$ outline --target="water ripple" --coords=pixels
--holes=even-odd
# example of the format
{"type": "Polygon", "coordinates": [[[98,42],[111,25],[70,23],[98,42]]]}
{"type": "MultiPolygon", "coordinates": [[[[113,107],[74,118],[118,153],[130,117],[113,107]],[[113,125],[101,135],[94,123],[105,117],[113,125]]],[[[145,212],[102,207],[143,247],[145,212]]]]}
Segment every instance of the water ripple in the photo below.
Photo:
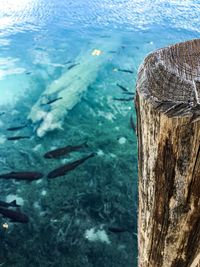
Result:
{"type": "Polygon", "coordinates": [[[69,27],[73,25],[81,27],[105,27],[107,26],[117,28],[125,27],[137,29],[146,28],[153,24],[160,24],[160,25],[168,23],[169,27],[174,27],[194,30],[199,32],[200,26],[200,20],[197,18],[200,11],[200,5],[198,0],[174,1],[176,0],[158,0],[154,1],[140,0],[92,0],[85,0],[69,1],[65,0],[58,4],[56,0],[49,1],[45,0],[17,0],[13,2],[12,0],[1,0],[0,23],[0,31],[4,36],[19,32],[30,31],[30,30],[35,31],[51,26],[69,27]]]}

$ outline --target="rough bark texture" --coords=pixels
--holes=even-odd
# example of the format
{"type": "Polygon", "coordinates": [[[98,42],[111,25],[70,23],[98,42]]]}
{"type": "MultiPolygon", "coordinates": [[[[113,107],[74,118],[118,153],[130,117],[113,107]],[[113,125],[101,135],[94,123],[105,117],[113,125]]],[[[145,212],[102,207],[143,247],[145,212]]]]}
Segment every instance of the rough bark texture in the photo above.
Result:
{"type": "Polygon", "coordinates": [[[200,40],[193,40],[158,50],[147,57],[139,70],[136,97],[136,105],[138,122],[137,126],[139,154],[139,206],[138,223],[139,267],[200,267],[200,40]]]}

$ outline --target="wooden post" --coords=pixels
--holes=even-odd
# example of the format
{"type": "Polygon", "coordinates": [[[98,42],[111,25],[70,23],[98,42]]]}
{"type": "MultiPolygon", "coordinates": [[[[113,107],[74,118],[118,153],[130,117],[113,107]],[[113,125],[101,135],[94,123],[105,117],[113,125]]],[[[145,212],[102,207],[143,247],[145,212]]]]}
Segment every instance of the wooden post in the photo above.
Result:
{"type": "Polygon", "coordinates": [[[139,158],[139,204],[138,227],[139,267],[197,267],[200,259],[200,40],[192,40],[158,50],[148,56],[140,68],[138,76],[136,97],[137,123],[139,158]]]}

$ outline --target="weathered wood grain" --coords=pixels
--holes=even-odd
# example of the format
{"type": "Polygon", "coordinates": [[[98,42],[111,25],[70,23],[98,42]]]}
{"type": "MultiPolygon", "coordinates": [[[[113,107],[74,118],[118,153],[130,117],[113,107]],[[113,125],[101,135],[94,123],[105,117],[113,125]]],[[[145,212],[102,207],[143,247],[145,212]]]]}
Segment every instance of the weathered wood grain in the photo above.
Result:
{"type": "Polygon", "coordinates": [[[155,51],[147,57],[139,69],[136,94],[137,125],[139,156],[138,172],[139,176],[139,204],[138,225],[139,267],[200,267],[200,40],[192,40],[155,51]]]}

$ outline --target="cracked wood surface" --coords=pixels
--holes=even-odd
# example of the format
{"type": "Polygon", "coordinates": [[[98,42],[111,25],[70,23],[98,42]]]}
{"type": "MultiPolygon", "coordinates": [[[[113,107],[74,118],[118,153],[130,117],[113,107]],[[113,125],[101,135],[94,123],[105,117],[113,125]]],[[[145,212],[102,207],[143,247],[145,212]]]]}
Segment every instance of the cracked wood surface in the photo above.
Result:
{"type": "Polygon", "coordinates": [[[138,242],[139,250],[139,267],[200,267],[200,40],[192,40],[155,51],[147,57],[139,69],[136,96],[137,124],[139,156],[138,168],[139,184],[138,242]]]}

